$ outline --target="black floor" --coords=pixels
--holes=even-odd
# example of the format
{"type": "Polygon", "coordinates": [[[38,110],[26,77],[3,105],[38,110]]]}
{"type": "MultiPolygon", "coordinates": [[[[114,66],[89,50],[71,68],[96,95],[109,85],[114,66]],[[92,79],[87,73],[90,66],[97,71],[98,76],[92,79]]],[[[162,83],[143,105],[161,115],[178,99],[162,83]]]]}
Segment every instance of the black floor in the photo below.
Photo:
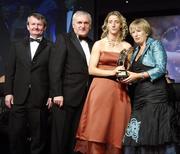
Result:
{"type": "Polygon", "coordinates": [[[7,132],[6,130],[8,129],[0,124],[0,154],[10,154],[9,149],[8,137],[7,132]]]}

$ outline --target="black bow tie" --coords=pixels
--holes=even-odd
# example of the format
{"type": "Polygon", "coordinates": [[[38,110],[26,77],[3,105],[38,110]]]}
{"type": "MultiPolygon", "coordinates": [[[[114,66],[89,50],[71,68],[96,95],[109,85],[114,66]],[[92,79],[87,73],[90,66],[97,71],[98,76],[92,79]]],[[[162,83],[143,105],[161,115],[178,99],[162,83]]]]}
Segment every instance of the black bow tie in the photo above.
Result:
{"type": "Polygon", "coordinates": [[[41,39],[39,39],[29,38],[29,41],[32,42],[36,41],[36,42],[40,43],[41,41],[41,39]]]}
{"type": "Polygon", "coordinates": [[[82,40],[87,41],[88,41],[88,37],[85,37],[79,36],[79,40],[82,41],[82,40]]]}

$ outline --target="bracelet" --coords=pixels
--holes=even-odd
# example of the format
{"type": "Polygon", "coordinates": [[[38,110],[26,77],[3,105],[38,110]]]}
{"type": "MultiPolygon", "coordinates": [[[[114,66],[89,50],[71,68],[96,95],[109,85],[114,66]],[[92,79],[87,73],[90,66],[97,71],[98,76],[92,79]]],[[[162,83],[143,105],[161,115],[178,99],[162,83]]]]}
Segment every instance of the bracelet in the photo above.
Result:
{"type": "Polygon", "coordinates": [[[141,73],[141,78],[144,79],[145,79],[144,72],[141,73]]]}

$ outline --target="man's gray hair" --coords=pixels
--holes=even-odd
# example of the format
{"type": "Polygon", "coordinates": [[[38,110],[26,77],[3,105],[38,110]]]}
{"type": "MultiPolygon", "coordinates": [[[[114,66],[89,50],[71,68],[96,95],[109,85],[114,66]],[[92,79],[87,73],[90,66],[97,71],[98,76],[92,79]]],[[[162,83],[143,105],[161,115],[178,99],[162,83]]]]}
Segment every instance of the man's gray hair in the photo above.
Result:
{"type": "Polygon", "coordinates": [[[90,14],[91,13],[89,13],[85,11],[77,11],[73,14],[72,21],[72,25],[74,22],[76,17],[82,15],[84,15],[88,17],[89,19],[90,26],[92,22],[92,18],[90,14]]]}

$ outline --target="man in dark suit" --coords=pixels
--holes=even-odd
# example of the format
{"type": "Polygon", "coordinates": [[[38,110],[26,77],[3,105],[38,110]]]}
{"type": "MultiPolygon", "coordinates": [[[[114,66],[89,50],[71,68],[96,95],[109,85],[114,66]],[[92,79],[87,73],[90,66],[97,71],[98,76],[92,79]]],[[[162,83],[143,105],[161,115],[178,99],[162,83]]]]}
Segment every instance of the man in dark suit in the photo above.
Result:
{"type": "MultiPolygon", "coordinates": [[[[5,74],[5,65],[7,58],[6,59],[7,55],[7,54],[9,50],[10,37],[10,33],[9,29],[10,27],[9,23],[10,15],[10,9],[9,11],[8,7],[2,6],[0,6],[0,43],[1,41],[0,48],[0,76],[5,74]]],[[[0,92],[1,90],[3,91],[3,89],[1,89],[1,86],[0,88],[0,92]]],[[[3,85],[1,85],[2,86],[3,88],[3,85]]]]}
{"type": "Polygon", "coordinates": [[[90,79],[88,72],[88,66],[90,55],[90,51],[93,43],[87,36],[90,30],[91,26],[91,16],[88,12],[82,11],[78,11],[73,15],[72,22],[73,32],[67,34],[61,35],[57,37],[56,47],[59,52],[59,56],[54,60],[54,64],[56,67],[56,79],[54,84],[58,85],[58,88],[60,92],[60,96],[56,95],[53,99],[54,104],[52,110],[52,131],[51,154],[74,154],[73,150],[75,142],[75,135],[80,116],[85,99],[87,92],[90,79]]]}
{"type": "Polygon", "coordinates": [[[5,87],[5,102],[6,106],[10,109],[9,125],[10,149],[12,154],[26,154],[28,153],[25,148],[25,144],[27,140],[26,131],[28,126],[30,133],[30,144],[31,142],[30,151],[31,154],[45,154],[45,148],[47,133],[48,108],[50,108],[52,104],[50,98],[50,88],[54,86],[50,84],[51,75],[52,77],[54,72],[50,72],[53,66],[54,67],[52,63],[53,59],[53,54],[55,57],[55,51],[52,43],[43,37],[43,34],[46,28],[47,23],[45,17],[38,13],[32,13],[27,19],[27,28],[30,34],[30,36],[21,41],[15,42],[12,45],[10,52],[7,68],[7,73],[5,87]]]}

